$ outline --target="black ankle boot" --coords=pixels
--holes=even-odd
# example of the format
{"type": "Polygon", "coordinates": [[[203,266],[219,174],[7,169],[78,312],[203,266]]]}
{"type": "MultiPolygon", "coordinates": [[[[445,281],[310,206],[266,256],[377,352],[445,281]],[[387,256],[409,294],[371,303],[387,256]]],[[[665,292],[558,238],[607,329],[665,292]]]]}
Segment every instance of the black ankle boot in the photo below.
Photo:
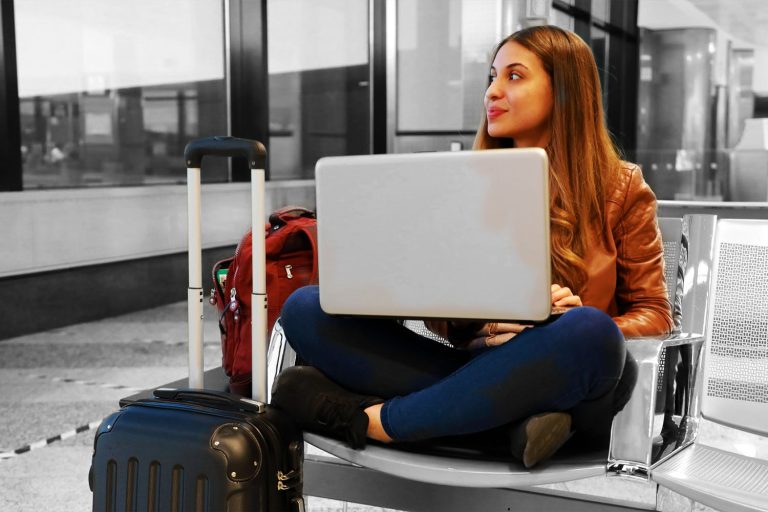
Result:
{"type": "Polygon", "coordinates": [[[514,426],[511,433],[511,449],[512,455],[522,462],[526,468],[532,468],[537,464],[551,457],[572,435],[571,428],[571,415],[564,412],[540,413],[530,417],[514,426]]]}
{"type": "Polygon", "coordinates": [[[288,414],[301,429],[326,435],[346,441],[352,448],[360,449],[366,446],[368,418],[364,411],[367,407],[385,401],[380,398],[355,394],[337,385],[317,369],[309,366],[294,366],[282,371],[274,384],[271,403],[288,414]]]}

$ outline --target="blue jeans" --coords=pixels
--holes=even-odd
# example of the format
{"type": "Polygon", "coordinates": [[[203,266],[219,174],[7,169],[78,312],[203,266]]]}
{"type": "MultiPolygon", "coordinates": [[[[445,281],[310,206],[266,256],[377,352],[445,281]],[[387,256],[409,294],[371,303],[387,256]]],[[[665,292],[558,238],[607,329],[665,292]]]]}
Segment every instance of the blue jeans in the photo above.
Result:
{"type": "Polygon", "coordinates": [[[412,441],[484,431],[547,411],[574,411],[578,417],[597,417],[592,413],[578,414],[580,405],[598,404],[608,422],[615,412],[612,399],[607,401],[621,377],[626,355],[623,335],[610,317],[600,310],[589,307],[574,308],[553,322],[524,331],[503,345],[470,352],[445,346],[418,335],[391,319],[327,315],[320,308],[318,286],[308,286],[295,291],[284,304],[281,315],[283,328],[290,343],[301,359],[350,391],[386,399],[380,414],[387,435],[398,441],[412,441]]]}

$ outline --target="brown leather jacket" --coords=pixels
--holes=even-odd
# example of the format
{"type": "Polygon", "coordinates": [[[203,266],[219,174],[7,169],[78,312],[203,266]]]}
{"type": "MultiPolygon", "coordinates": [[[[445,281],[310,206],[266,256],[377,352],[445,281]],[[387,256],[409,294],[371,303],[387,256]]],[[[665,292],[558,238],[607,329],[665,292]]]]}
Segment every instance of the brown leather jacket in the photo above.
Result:
{"type": "MultiPolygon", "coordinates": [[[[656,217],[656,197],[643,178],[640,168],[632,164],[626,164],[622,170],[615,189],[608,199],[605,214],[609,230],[604,242],[600,242],[600,233],[594,233],[589,253],[585,256],[588,276],[584,287],[579,294],[584,305],[597,308],[611,315],[625,337],[653,336],[669,333],[673,326],[664,275],[663,247],[656,217]]],[[[470,337],[483,324],[458,322],[454,325],[444,321],[428,321],[427,328],[460,345],[470,337]]]]}

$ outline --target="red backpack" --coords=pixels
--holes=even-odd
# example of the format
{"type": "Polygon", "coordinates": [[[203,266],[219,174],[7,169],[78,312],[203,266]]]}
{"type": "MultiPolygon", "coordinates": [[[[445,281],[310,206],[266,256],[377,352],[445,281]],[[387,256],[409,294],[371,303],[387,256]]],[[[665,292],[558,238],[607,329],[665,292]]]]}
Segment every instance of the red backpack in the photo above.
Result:
{"type": "MultiPolygon", "coordinates": [[[[222,348],[222,365],[230,380],[230,391],[248,397],[251,390],[251,305],[252,283],[252,234],[249,230],[241,240],[233,257],[217,262],[213,268],[213,286],[210,302],[217,306],[220,316],[219,320],[222,348]]],[[[265,228],[266,270],[266,281],[268,308],[267,337],[271,331],[284,302],[293,291],[302,286],[318,283],[317,264],[316,220],[314,212],[300,207],[286,207],[272,213],[265,228]]]]}

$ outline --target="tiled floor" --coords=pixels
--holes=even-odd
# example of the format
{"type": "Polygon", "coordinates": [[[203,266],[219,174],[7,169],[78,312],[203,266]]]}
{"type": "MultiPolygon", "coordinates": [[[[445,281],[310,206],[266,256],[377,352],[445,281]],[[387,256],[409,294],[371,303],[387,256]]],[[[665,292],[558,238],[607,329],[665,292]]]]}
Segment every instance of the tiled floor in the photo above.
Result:
{"type": "MultiPolygon", "coordinates": [[[[186,304],[180,303],[110,319],[58,329],[38,334],[0,341],[0,511],[18,512],[57,511],[66,512],[91,510],[91,497],[87,477],[92,453],[93,427],[102,418],[117,408],[118,399],[137,390],[155,387],[186,376],[186,304]],[[34,443],[34,449],[14,456],[7,454],[34,443]],[[63,440],[50,439],[62,434],[63,440]]],[[[554,491],[611,496],[619,500],[631,500],[639,507],[678,511],[710,510],[667,491],[656,494],[655,485],[617,485],[615,479],[596,478],[549,487],[554,491]]],[[[753,436],[741,439],[726,436],[724,429],[709,428],[701,435],[713,444],[734,446],[753,456],[768,458],[768,441],[753,436]]],[[[380,512],[384,509],[318,498],[308,497],[308,510],[316,512],[344,511],[353,512],[380,512]]],[[[219,334],[208,310],[204,329],[206,369],[220,364],[219,334]]]]}
{"type": "MultiPolygon", "coordinates": [[[[0,512],[68,512],[91,510],[91,493],[87,484],[95,426],[105,416],[117,408],[118,400],[138,390],[155,387],[185,377],[187,373],[186,338],[186,303],[180,303],[96,322],[87,323],[22,337],[0,341],[0,455],[0,482],[0,512]],[[27,452],[10,457],[8,453],[31,444],[40,445],[27,452]],[[46,444],[46,440],[62,434],[67,438],[46,444]]],[[[219,334],[211,313],[207,310],[204,331],[206,369],[220,364],[219,334]]],[[[384,509],[309,497],[307,510],[315,512],[348,511],[382,512],[384,509]]]]}

